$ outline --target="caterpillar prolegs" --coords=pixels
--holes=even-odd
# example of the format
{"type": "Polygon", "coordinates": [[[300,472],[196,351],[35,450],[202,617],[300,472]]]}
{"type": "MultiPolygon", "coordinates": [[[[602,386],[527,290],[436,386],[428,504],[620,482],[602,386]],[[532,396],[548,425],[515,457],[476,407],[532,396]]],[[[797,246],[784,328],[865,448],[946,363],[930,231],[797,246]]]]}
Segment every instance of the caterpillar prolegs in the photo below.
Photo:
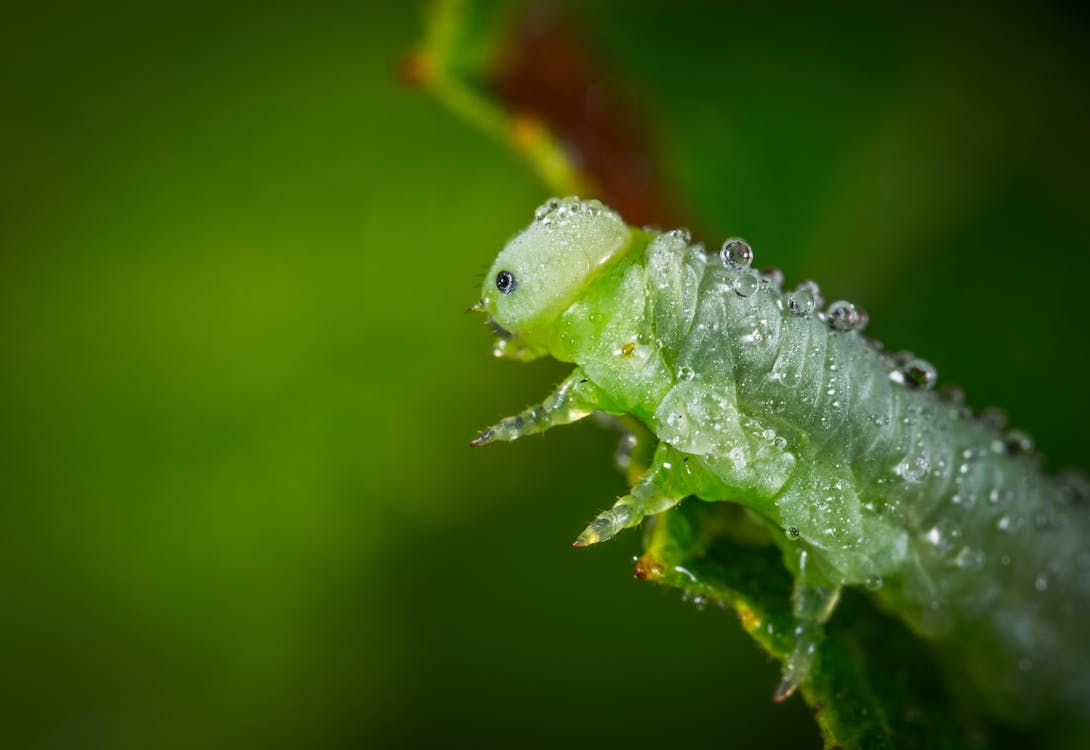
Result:
{"type": "Polygon", "coordinates": [[[925,638],[957,644],[960,665],[993,711],[1028,719],[1057,702],[1090,721],[1090,680],[1085,645],[1090,602],[1090,511],[1086,484],[1080,477],[1044,475],[1027,439],[967,410],[957,391],[935,391],[935,368],[910,354],[889,355],[862,334],[867,315],[847,301],[825,305],[812,281],[784,293],[779,274],[754,271],[750,246],[735,237],[711,255],[683,230],[663,232],[634,228],[596,200],[551,199],[536,211],[534,221],[505,246],[486,277],[478,309],[486,312],[497,335],[496,355],[524,360],[549,355],[576,367],[542,403],[481,432],[472,445],[511,440],[601,412],[635,418],[658,439],[649,468],[625,496],[599,515],[575,540],[575,546],[593,545],[689,497],[743,504],[770,526],[795,581],[792,605],[798,637],[777,696],[786,697],[806,677],[822,630],[843,586],[860,587],[925,638]]]}

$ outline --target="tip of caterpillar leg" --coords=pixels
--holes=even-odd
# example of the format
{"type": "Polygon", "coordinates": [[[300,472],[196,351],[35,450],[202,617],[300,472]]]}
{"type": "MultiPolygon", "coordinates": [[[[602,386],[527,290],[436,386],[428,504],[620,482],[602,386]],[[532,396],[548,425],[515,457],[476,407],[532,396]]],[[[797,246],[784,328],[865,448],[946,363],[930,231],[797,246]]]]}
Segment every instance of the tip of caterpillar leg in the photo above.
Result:
{"type": "Polygon", "coordinates": [[[469,443],[470,447],[480,447],[488,444],[493,441],[494,434],[492,430],[487,430],[482,432],[473,438],[469,443]]]}
{"type": "Polygon", "coordinates": [[[773,701],[777,703],[783,702],[793,694],[797,688],[797,684],[789,680],[785,677],[779,684],[773,694],[773,701]]]}
{"type": "Polygon", "coordinates": [[[589,546],[604,540],[601,536],[594,532],[589,527],[585,530],[571,543],[572,547],[580,548],[589,546]]]}
{"type": "Polygon", "coordinates": [[[573,541],[571,546],[576,547],[586,547],[612,538],[615,532],[607,521],[600,518],[593,522],[573,541]]]}
{"type": "Polygon", "coordinates": [[[589,529],[583,531],[570,545],[577,548],[586,547],[601,541],[601,539],[588,528],[589,529]]]}

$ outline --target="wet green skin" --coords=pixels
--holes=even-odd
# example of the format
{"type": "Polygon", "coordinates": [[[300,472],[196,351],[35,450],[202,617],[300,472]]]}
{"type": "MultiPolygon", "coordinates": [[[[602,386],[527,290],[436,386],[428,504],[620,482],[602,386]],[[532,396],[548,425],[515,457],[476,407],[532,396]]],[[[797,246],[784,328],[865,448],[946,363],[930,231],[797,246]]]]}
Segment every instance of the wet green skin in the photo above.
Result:
{"type": "Polygon", "coordinates": [[[1009,718],[1030,720],[1057,701],[1089,717],[1090,689],[1084,646],[1090,588],[1085,539],[1090,538],[1086,508],[1072,507],[1069,487],[1039,473],[1028,457],[1010,454],[995,431],[933,393],[905,386],[890,361],[856,331],[833,330],[820,315],[795,315],[775,283],[690,245],[682,233],[653,234],[628,227],[600,204],[566,199],[538,210],[538,219],[503,250],[487,277],[480,305],[504,331],[495,353],[520,360],[549,355],[578,367],[542,404],[484,431],[473,445],[517,438],[600,411],[634,416],[659,438],[647,475],[578,537],[576,547],[602,541],[689,496],[743,504],[769,523],[795,581],[793,604],[799,636],[777,695],[786,698],[807,675],[814,650],[842,586],[859,586],[925,637],[957,645],[957,664],[985,705],[1009,718]],[[496,285],[504,270],[515,280],[503,294],[496,285]]]}

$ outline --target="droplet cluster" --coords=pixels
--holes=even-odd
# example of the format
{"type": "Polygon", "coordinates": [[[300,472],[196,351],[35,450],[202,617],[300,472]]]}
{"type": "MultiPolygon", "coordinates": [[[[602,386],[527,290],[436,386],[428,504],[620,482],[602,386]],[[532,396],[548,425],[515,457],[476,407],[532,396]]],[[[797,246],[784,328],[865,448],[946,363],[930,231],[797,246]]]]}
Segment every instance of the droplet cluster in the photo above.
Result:
{"type": "MultiPolygon", "coordinates": [[[[838,335],[863,331],[869,322],[867,312],[847,300],[837,300],[826,307],[820,287],[811,280],[806,280],[780,298],[790,315],[805,318],[817,317],[838,335]]],[[[723,266],[737,272],[727,288],[740,298],[750,298],[763,286],[773,288],[779,293],[785,279],[777,267],[753,271],[754,252],[752,246],[742,238],[732,237],[723,242],[718,254],[723,266]]],[[[955,386],[943,386],[935,397],[948,404],[962,417],[975,418],[977,422],[996,433],[995,444],[997,450],[1012,456],[1033,456],[1033,442],[1023,432],[1006,430],[1006,415],[992,408],[975,415],[966,405],[964,392],[955,386]]],[[[938,378],[937,369],[927,360],[905,351],[890,355],[883,354],[881,342],[865,339],[887,364],[890,380],[910,390],[929,391],[936,389],[938,378]]],[[[902,475],[906,480],[921,482],[934,470],[942,468],[919,459],[904,464],[902,475]]],[[[666,232],[670,236],[687,244],[692,242],[690,233],[685,227],[666,232]]],[[[766,337],[754,330],[742,336],[743,343],[758,344],[766,337]]],[[[564,208],[551,201],[538,211],[546,213],[564,208]]],[[[694,377],[687,370],[678,372],[679,381],[694,377]]],[[[962,558],[968,566],[972,557],[967,554],[962,558]]]]}
{"type": "Polygon", "coordinates": [[[576,195],[563,198],[551,197],[534,211],[534,221],[544,226],[563,223],[567,220],[578,215],[589,216],[599,216],[605,214],[614,214],[611,210],[599,201],[595,199],[583,200],[576,195]]]}

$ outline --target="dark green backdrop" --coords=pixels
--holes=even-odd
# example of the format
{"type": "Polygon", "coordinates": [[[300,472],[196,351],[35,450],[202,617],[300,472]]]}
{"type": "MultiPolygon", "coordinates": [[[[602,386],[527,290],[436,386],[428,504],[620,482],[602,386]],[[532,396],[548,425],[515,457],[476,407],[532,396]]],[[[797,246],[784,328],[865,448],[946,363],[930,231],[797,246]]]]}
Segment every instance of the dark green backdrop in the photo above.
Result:
{"type": "MultiPolygon", "coordinates": [[[[0,675],[0,746],[43,748],[590,746],[819,746],[802,701],[770,704],[777,673],[726,612],[702,611],[629,576],[638,534],[583,552],[566,545],[624,486],[610,464],[615,437],[590,424],[479,452],[465,446],[476,429],[539,398],[564,370],[555,363],[523,366],[491,360],[487,332],[461,310],[476,298],[476,275],[546,193],[517,158],[394,77],[395,60],[421,37],[421,11],[410,4],[158,4],[153,7],[70,7],[9,14],[0,46],[0,327],[0,675]]],[[[1087,18],[1064,6],[891,9],[869,4],[847,9],[611,2],[574,12],[577,26],[638,101],[665,156],[669,191],[715,244],[730,232],[751,240],[759,263],[784,267],[790,284],[809,276],[871,311],[871,333],[927,357],[978,406],[1001,404],[1056,465],[1090,465],[1087,329],[1090,220],[1087,18]]]]}

